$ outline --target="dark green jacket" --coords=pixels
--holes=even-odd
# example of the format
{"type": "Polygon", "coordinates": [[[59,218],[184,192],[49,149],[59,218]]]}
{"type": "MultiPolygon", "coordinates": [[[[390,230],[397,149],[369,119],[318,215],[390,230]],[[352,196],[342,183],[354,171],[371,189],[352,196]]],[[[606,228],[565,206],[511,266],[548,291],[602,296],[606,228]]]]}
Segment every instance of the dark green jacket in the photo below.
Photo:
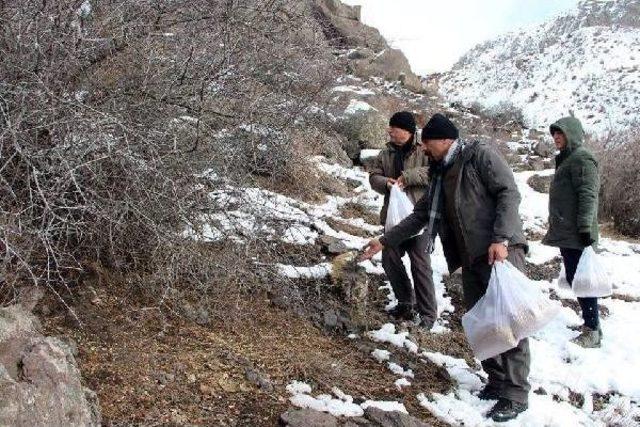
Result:
{"type": "Polygon", "coordinates": [[[550,188],[549,199],[549,229],[542,243],[551,246],[566,248],[581,249],[585,246],[580,242],[579,233],[590,233],[592,239],[597,243],[598,237],[598,224],[597,220],[599,181],[597,162],[592,154],[583,146],[584,132],[579,120],[572,117],[565,117],[550,126],[550,130],[557,128],[563,132],[567,140],[567,146],[556,157],[556,171],[550,188]]]}
{"type": "MultiPolygon", "coordinates": [[[[428,174],[428,159],[420,148],[413,142],[414,146],[405,158],[402,175],[406,184],[405,190],[410,200],[415,204],[427,192],[429,179],[428,174]]],[[[396,150],[395,146],[389,142],[386,149],[381,151],[369,170],[370,175],[369,180],[371,187],[377,192],[384,195],[384,202],[380,214],[380,221],[383,226],[386,221],[390,192],[386,185],[387,178],[391,176],[395,176],[394,169],[394,158],[396,150]]]]}
{"type": "MultiPolygon", "coordinates": [[[[458,161],[462,162],[457,184],[455,205],[470,263],[487,254],[489,246],[493,243],[508,241],[510,245],[521,245],[527,247],[518,210],[521,198],[516,185],[512,171],[503,157],[491,146],[483,142],[474,141],[466,146],[458,161]]],[[[413,213],[381,238],[382,245],[395,246],[419,232],[429,221],[430,202],[427,197],[420,199],[414,208],[413,213]]],[[[440,237],[449,269],[452,273],[463,264],[457,245],[453,231],[443,215],[439,223],[438,233],[440,237]]]]}

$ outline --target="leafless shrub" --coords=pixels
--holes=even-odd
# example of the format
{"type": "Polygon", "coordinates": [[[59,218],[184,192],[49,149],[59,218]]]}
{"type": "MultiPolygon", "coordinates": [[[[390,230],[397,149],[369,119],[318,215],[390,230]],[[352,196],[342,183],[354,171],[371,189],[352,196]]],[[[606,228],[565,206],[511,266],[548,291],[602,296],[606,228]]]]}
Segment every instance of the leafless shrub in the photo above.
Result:
{"type": "MultiPolygon", "coordinates": [[[[494,127],[509,128],[515,126],[521,128],[525,126],[525,122],[524,115],[521,109],[510,102],[504,101],[494,106],[484,108],[479,112],[483,115],[487,117],[491,120],[494,127]]],[[[478,108],[477,102],[473,107],[474,109],[478,108]]]]}
{"type": "Polygon", "coordinates": [[[640,190],[637,183],[640,172],[640,133],[637,126],[631,126],[630,130],[613,133],[603,138],[594,140],[590,144],[599,161],[601,181],[600,198],[600,211],[601,217],[612,219],[616,229],[623,234],[636,238],[640,236],[640,190]]]}
{"type": "MultiPolygon", "coordinates": [[[[305,3],[288,0],[260,1],[195,0],[188,3],[121,0],[36,2],[11,0],[0,3],[0,236],[4,258],[2,268],[4,303],[11,299],[12,283],[28,281],[59,292],[75,281],[87,263],[98,262],[105,266],[151,278],[152,286],[191,286],[193,290],[210,283],[210,274],[200,274],[197,269],[210,264],[211,251],[201,251],[184,236],[185,224],[202,229],[207,218],[201,214],[225,210],[212,204],[207,194],[215,184],[200,177],[205,172],[223,179],[226,185],[248,185],[260,178],[276,181],[294,173],[301,159],[290,136],[313,120],[307,107],[324,103],[326,86],[333,78],[332,59],[305,3]]],[[[221,268],[220,273],[231,275],[230,269],[221,268]]]]}

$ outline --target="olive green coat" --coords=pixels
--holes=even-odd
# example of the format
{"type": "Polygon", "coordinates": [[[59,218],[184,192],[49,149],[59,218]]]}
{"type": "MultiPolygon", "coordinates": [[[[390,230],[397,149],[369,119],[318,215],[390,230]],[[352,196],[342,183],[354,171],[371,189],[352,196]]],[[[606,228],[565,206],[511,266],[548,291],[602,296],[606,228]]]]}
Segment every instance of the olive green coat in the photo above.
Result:
{"type": "MultiPolygon", "coordinates": [[[[405,158],[402,175],[406,184],[405,191],[414,205],[427,192],[429,180],[428,173],[428,159],[421,149],[413,142],[414,146],[405,158]]],[[[380,213],[380,221],[383,226],[386,221],[390,192],[386,185],[388,177],[395,176],[394,169],[394,158],[396,150],[395,146],[389,143],[386,148],[381,151],[369,169],[369,181],[372,188],[377,192],[384,195],[384,203],[380,213]]]]}
{"type": "Polygon", "coordinates": [[[550,127],[551,131],[558,129],[562,131],[566,138],[568,144],[556,157],[556,171],[550,187],[549,200],[549,226],[547,234],[543,240],[546,245],[564,248],[582,249],[584,245],[580,241],[579,233],[590,233],[591,239],[596,243],[598,239],[598,224],[597,220],[599,184],[598,167],[596,159],[583,145],[584,139],[584,132],[580,121],[573,117],[566,117],[559,120],[550,127]]]}

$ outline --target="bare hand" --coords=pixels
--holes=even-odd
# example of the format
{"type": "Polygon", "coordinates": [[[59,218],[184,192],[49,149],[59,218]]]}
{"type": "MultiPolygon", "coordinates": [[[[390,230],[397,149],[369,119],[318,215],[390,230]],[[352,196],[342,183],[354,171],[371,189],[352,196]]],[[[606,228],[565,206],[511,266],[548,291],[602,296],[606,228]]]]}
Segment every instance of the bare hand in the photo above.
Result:
{"type": "Polygon", "coordinates": [[[360,258],[360,261],[362,261],[370,259],[376,254],[381,251],[384,247],[380,242],[378,239],[373,239],[368,242],[364,252],[360,258]]]}
{"type": "Polygon", "coordinates": [[[404,177],[401,175],[396,181],[396,183],[399,187],[400,189],[404,189],[406,185],[404,177]]]}
{"type": "Polygon", "coordinates": [[[496,262],[500,262],[506,259],[508,255],[508,250],[506,246],[502,243],[494,243],[489,246],[488,253],[488,264],[492,265],[496,262]]]}
{"type": "Polygon", "coordinates": [[[387,178],[387,180],[386,185],[388,189],[392,189],[390,188],[397,182],[396,179],[391,178],[387,178]]]}

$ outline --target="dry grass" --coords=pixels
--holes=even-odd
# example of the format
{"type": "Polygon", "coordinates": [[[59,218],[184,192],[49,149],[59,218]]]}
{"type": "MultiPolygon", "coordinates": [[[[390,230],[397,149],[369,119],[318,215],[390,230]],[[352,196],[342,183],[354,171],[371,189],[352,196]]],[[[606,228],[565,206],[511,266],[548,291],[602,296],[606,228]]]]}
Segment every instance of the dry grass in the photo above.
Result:
{"type": "Polygon", "coordinates": [[[360,204],[349,202],[344,205],[340,208],[339,215],[344,218],[348,219],[357,218],[361,218],[367,223],[372,225],[376,225],[380,224],[380,218],[378,213],[371,211],[371,209],[364,206],[360,204]]]}
{"type": "Polygon", "coordinates": [[[334,386],[357,398],[402,401],[412,413],[435,425],[442,425],[418,403],[412,390],[446,392],[450,384],[446,372],[429,363],[420,362],[413,356],[395,349],[396,360],[414,369],[416,376],[408,393],[400,392],[392,385],[396,378],[384,365],[375,363],[369,354],[376,346],[366,341],[353,341],[329,335],[313,326],[305,319],[275,308],[264,293],[258,292],[237,302],[241,311],[253,313],[250,318],[216,320],[210,325],[203,327],[148,307],[131,289],[109,282],[109,289],[99,287],[76,294],[75,307],[83,314],[84,328],[77,328],[70,314],[51,298],[41,302],[37,312],[45,307],[52,312],[44,319],[45,333],[70,337],[77,342],[79,366],[87,385],[98,393],[105,425],[179,425],[186,424],[205,425],[276,426],[279,415],[290,406],[285,387],[292,380],[303,380],[313,385],[315,394],[329,393],[334,386]],[[247,369],[257,372],[273,387],[260,387],[246,376],[247,369]]]}

